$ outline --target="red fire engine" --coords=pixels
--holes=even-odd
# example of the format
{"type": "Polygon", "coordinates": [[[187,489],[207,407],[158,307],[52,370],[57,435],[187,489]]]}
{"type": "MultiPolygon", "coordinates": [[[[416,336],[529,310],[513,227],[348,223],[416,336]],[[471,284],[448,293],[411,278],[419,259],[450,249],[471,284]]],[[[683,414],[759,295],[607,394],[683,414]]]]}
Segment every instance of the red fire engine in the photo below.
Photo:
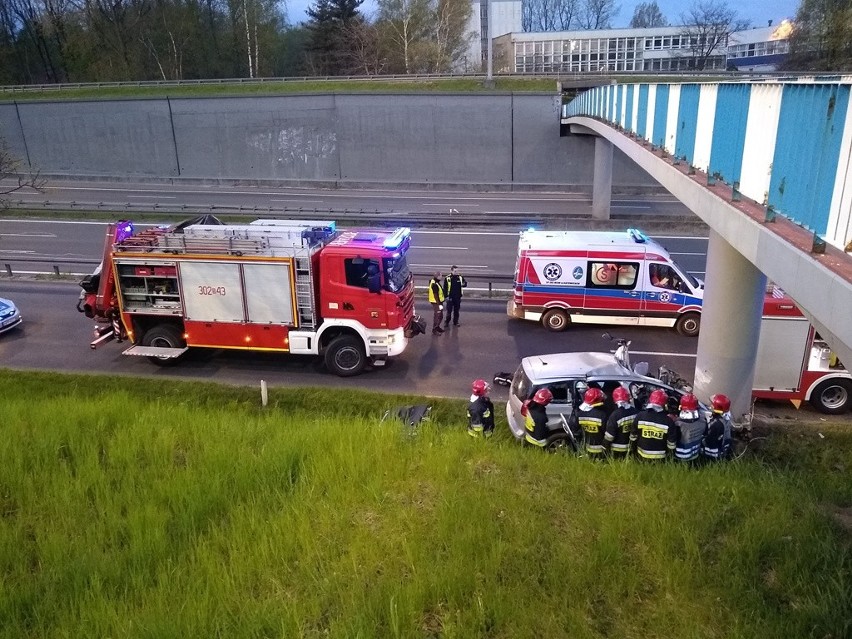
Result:
{"type": "Polygon", "coordinates": [[[338,230],[332,221],[261,220],[245,225],[224,225],[214,218],[192,220],[170,228],[152,228],[136,233],[132,223],[123,220],[108,227],[101,267],[83,281],[78,310],[97,321],[92,349],[111,339],[133,343],[123,354],[144,356],[160,366],[174,363],[191,347],[284,352],[322,356],[327,369],[340,376],[357,375],[370,363],[377,366],[405,351],[409,338],[421,332],[424,322],[414,314],[414,281],[405,258],[410,245],[410,230],[338,230]]]}

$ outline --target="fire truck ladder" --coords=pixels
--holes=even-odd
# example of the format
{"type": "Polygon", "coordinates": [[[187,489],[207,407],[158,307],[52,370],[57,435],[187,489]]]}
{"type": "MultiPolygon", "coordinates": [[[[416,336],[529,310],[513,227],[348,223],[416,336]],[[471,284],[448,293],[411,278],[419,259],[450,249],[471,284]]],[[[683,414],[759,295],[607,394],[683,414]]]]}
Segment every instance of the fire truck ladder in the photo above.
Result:
{"type": "Polygon", "coordinates": [[[296,297],[300,329],[315,330],[316,324],[315,301],[313,279],[311,273],[311,250],[307,247],[296,251],[294,255],[296,297]]]}

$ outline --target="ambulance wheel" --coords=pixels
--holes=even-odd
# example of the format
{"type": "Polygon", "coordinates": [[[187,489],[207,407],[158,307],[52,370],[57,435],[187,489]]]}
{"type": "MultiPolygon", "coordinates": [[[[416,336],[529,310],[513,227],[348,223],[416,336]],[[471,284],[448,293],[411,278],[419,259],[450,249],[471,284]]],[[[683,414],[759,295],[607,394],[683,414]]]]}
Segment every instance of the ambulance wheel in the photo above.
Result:
{"type": "MultiPolygon", "coordinates": [[[[185,345],[180,329],[178,327],[168,324],[159,324],[148,330],[144,335],[142,341],[142,345],[160,348],[183,348],[185,345]]],[[[146,359],[159,366],[172,366],[178,363],[181,357],[174,357],[170,358],[151,356],[146,359]]]]}
{"type": "Polygon", "coordinates": [[[560,332],[566,329],[569,323],[569,319],[566,313],[560,309],[550,309],[542,316],[542,323],[547,330],[554,332],[560,332]]]}
{"type": "Polygon", "coordinates": [[[330,372],[342,377],[354,376],[362,372],[367,364],[367,359],[362,341],[357,337],[350,335],[340,335],[332,340],[328,345],[325,351],[324,361],[327,368],[330,372]]]}
{"type": "Polygon", "coordinates": [[[690,337],[694,337],[699,334],[700,326],[700,315],[696,313],[686,313],[678,319],[675,325],[676,330],[682,335],[690,337]]]}
{"type": "Polygon", "coordinates": [[[816,410],[826,414],[841,414],[849,410],[852,405],[852,381],[845,379],[829,379],[818,384],[812,393],[809,401],[816,410]]]}

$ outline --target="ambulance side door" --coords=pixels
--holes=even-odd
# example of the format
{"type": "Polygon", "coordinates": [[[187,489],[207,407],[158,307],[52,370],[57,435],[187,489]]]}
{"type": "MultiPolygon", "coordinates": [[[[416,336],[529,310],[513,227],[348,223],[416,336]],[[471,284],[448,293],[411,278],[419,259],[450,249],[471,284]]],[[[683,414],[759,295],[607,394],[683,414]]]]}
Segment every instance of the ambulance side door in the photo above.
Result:
{"type": "Polygon", "coordinates": [[[586,285],[585,309],[597,315],[619,317],[628,323],[633,319],[638,320],[642,305],[642,292],[639,282],[641,260],[634,256],[626,258],[611,256],[590,257],[588,263],[586,285]]]}

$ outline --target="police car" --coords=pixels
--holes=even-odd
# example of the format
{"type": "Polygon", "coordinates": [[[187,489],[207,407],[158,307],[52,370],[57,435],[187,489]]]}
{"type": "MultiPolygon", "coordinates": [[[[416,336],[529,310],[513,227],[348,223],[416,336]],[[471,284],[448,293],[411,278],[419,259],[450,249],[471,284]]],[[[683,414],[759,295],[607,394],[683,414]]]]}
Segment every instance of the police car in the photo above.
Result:
{"type": "Polygon", "coordinates": [[[3,333],[21,324],[22,318],[20,313],[16,306],[10,299],[0,298],[0,333],[3,333]]]}

